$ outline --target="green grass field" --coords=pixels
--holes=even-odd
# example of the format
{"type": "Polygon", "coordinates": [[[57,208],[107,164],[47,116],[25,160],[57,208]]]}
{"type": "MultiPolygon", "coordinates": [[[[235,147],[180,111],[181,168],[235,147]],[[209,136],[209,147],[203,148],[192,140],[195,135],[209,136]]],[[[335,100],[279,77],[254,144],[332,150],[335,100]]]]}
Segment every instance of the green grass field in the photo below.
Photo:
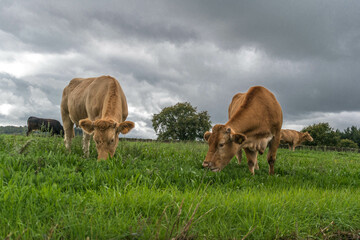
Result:
{"type": "Polygon", "coordinates": [[[82,158],[81,139],[77,137],[73,142],[71,154],[66,152],[62,138],[33,136],[29,137],[0,135],[0,239],[223,239],[360,239],[360,154],[302,150],[293,152],[279,148],[274,176],[269,176],[266,154],[259,157],[259,169],[254,177],[249,174],[244,154],[242,164],[238,165],[235,159],[221,172],[217,173],[210,172],[202,168],[201,164],[207,152],[207,144],[196,143],[120,142],[114,158],[106,161],[96,162],[96,152],[93,141],[91,147],[90,158],[82,158]]]}

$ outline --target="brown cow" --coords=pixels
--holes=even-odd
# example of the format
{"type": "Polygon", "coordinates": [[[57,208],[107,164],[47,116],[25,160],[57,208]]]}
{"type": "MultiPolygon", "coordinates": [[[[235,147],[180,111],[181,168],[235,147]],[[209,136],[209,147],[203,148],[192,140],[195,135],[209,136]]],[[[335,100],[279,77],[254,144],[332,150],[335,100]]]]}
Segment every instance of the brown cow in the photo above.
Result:
{"type": "Polygon", "coordinates": [[[280,140],[280,132],[283,120],[281,107],[273,94],[265,88],[260,86],[250,87],[247,93],[239,93],[234,96],[229,107],[229,119],[225,125],[216,124],[213,128],[211,133],[207,131],[204,135],[204,139],[209,143],[209,149],[205,159],[202,165],[213,171],[221,171],[230,161],[236,154],[240,163],[241,157],[241,149],[244,149],[248,160],[248,166],[251,173],[254,174],[254,170],[257,166],[257,153],[262,154],[269,143],[269,151],[267,156],[267,160],[269,164],[269,174],[274,174],[274,166],[278,147],[280,140]]]}
{"type": "Polygon", "coordinates": [[[294,151],[296,146],[299,146],[302,142],[307,141],[313,142],[312,141],[314,140],[308,132],[303,133],[295,130],[285,129],[281,129],[281,142],[289,145],[289,150],[290,150],[294,151]]]}
{"type": "Polygon", "coordinates": [[[70,150],[71,141],[74,136],[74,123],[83,129],[83,149],[85,156],[89,156],[90,137],[92,133],[95,141],[98,154],[98,160],[105,159],[110,155],[111,157],[114,155],[119,139],[118,137],[119,133],[126,134],[134,127],[134,123],[130,121],[125,121],[128,114],[127,102],[121,86],[115,78],[108,76],[103,76],[95,78],[75,78],[64,88],[61,103],[61,111],[62,119],[65,131],[65,147],[70,150]]]}

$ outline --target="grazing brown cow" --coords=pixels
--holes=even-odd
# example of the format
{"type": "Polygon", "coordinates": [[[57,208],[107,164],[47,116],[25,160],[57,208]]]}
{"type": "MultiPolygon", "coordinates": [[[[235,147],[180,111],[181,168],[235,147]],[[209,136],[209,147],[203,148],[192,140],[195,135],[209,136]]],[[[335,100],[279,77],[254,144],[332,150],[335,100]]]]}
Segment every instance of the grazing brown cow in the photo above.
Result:
{"type": "Polygon", "coordinates": [[[127,102],[121,86],[115,78],[108,76],[103,76],[95,78],[75,78],[64,88],[61,103],[61,111],[62,119],[65,131],[65,147],[70,150],[71,141],[74,136],[74,123],[83,129],[83,150],[85,155],[89,156],[90,137],[92,133],[95,141],[98,154],[98,160],[105,159],[110,155],[111,157],[114,155],[119,139],[118,137],[119,133],[126,134],[134,127],[134,123],[130,121],[125,121],[128,114],[127,102]]]}
{"type": "Polygon", "coordinates": [[[250,87],[247,93],[239,93],[234,96],[229,107],[229,119],[225,125],[216,124],[212,129],[212,133],[208,132],[204,133],[204,139],[209,143],[209,149],[205,159],[202,165],[213,171],[221,171],[230,161],[236,154],[240,162],[241,158],[241,149],[244,149],[248,160],[248,166],[251,173],[254,174],[254,170],[257,166],[257,153],[263,154],[266,147],[269,143],[269,151],[267,156],[267,160],[269,165],[269,174],[274,174],[274,166],[278,147],[280,140],[280,132],[283,120],[281,107],[273,94],[265,88],[260,86],[250,87]]]}
{"type": "Polygon", "coordinates": [[[307,141],[313,142],[312,141],[314,140],[308,132],[303,133],[295,130],[285,129],[281,129],[281,142],[289,145],[289,150],[290,150],[294,151],[296,146],[299,146],[302,142],[307,141]]]}

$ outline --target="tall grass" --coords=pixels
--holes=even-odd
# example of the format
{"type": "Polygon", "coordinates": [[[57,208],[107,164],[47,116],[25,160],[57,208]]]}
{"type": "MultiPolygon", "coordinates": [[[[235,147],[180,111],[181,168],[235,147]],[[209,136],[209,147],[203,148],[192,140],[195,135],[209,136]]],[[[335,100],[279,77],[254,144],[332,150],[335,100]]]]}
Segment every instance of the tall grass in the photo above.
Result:
{"type": "Polygon", "coordinates": [[[192,143],[120,142],[114,158],[98,163],[96,159],[97,153],[92,142],[89,158],[84,158],[81,149],[81,140],[78,136],[73,142],[71,154],[66,152],[62,138],[33,136],[29,137],[0,135],[0,238],[15,239],[21,238],[28,239],[169,239],[299,239],[307,238],[320,239],[339,232],[350,232],[355,236],[359,236],[360,224],[360,154],[351,153],[322,152],[302,150],[294,152],[279,148],[274,176],[268,176],[268,167],[265,154],[259,157],[260,170],[252,177],[248,171],[245,156],[241,166],[234,160],[221,172],[215,173],[204,170],[201,166],[208,147],[201,143],[192,143]]]}

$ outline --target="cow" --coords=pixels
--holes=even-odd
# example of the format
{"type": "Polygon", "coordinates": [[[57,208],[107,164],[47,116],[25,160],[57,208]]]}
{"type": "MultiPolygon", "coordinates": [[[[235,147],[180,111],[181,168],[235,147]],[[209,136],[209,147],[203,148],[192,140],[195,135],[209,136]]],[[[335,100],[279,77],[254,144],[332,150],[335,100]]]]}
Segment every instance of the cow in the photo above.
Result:
{"type": "Polygon", "coordinates": [[[27,121],[28,129],[26,134],[28,137],[30,133],[35,130],[39,130],[43,132],[50,132],[52,137],[55,134],[63,136],[64,132],[63,126],[60,123],[60,122],[54,119],[47,119],[30,116],[27,121]]]}
{"type": "Polygon", "coordinates": [[[212,132],[207,131],[204,135],[204,140],[208,143],[209,147],[206,157],[202,165],[207,168],[215,172],[220,171],[230,162],[232,158],[236,155],[240,164],[242,148],[244,149],[248,162],[248,168],[253,176],[255,173],[255,168],[258,169],[257,158],[258,151],[262,155],[269,144],[269,151],[267,156],[267,160],[269,165],[269,174],[274,175],[274,166],[276,159],[276,155],[280,140],[280,132],[282,125],[283,118],[281,106],[271,92],[262,86],[253,86],[245,93],[239,93],[234,96],[229,107],[229,120],[224,124],[217,124],[212,128],[212,132]]]}
{"type": "Polygon", "coordinates": [[[64,88],[61,103],[61,114],[65,132],[65,137],[64,141],[66,148],[70,151],[72,138],[74,137],[74,124],[81,127],[83,131],[83,151],[85,156],[89,157],[89,149],[91,134],[95,142],[98,155],[98,160],[106,160],[108,156],[113,157],[119,141],[119,133],[125,134],[135,127],[134,122],[129,121],[125,121],[128,115],[128,108],[125,95],[118,81],[114,78],[110,76],[102,76],[91,78],[78,78],[72,79],[68,85],[64,88]]]}
{"type": "Polygon", "coordinates": [[[302,142],[307,141],[313,142],[313,139],[309,133],[308,132],[302,133],[304,132],[299,132],[295,130],[285,129],[281,129],[281,139],[280,137],[281,143],[288,144],[289,146],[289,150],[290,150],[294,151],[296,146],[299,146],[302,142]]]}

